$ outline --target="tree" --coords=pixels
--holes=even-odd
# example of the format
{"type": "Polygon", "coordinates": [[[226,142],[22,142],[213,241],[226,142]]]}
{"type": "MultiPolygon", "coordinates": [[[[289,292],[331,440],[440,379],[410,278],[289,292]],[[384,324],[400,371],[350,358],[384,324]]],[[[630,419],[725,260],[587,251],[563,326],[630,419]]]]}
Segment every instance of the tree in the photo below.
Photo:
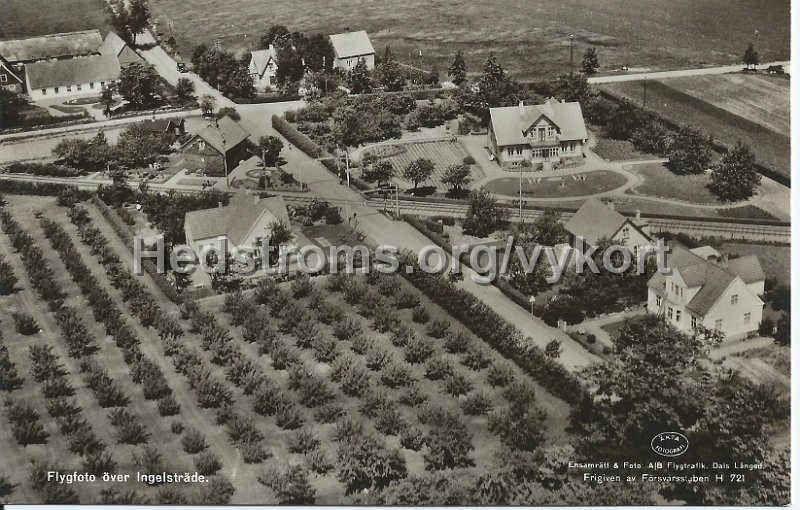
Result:
{"type": "Polygon", "coordinates": [[[367,489],[381,489],[387,487],[390,483],[405,478],[407,474],[405,458],[397,449],[391,449],[371,435],[364,436],[358,435],[341,442],[337,450],[338,468],[337,478],[345,485],[346,493],[350,494],[367,489]]]}
{"type": "Polygon", "coordinates": [[[316,490],[309,484],[307,471],[301,465],[290,466],[285,472],[280,472],[274,468],[267,469],[264,474],[258,477],[259,482],[265,485],[274,491],[280,505],[313,505],[315,501],[315,496],[316,490]]]}
{"type": "Polygon", "coordinates": [[[141,109],[152,107],[156,103],[159,83],[159,77],[152,67],[143,65],[135,61],[126,67],[121,71],[118,85],[119,92],[134,108],[141,109]]]}
{"type": "Polygon", "coordinates": [[[754,69],[760,62],[759,53],[754,50],[754,46],[752,42],[750,42],[744,54],[743,60],[746,65],[748,69],[754,69]]]}
{"type": "Polygon", "coordinates": [[[20,113],[27,105],[27,101],[21,96],[15,92],[6,88],[0,87],[0,129],[6,129],[17,125],[20,118],[20,113]]]}
{"type": "Polygon", "coordinates": [[[559,76],[554,87],[554,92],[556,96],[565,101],[570,102],[576,102],[580,103],[582,107],[588,104],[591,98],[596,95],[589,87],[587,75],[580,73],[566,73],[559,76]]]}
{"type": "Polygon", "coordinates": [[[599,65],[598,58],[594,47],[589,47],[586,51],[583,56],[582,61],[582,72],[587,76],[593,76],[598,71],[599,65]]]}
{"type": "Polygon", "coordinates": [[[230,106],[226,106],[219,109],[215,116],[217,120],[221,119],[226,116],[237,122],[241,121],[241,116],[235,108],[230,106]]]}
{"type": "Polygon", "coordinates": [[[103,89],[101,95],[101,102],[105,105],[104,112],[106,116],[111,116],[111,109],[114,105],[115,101],[115,95],[117,92],[117,86],[114,84],[107,84],[103,89]]]}
{"type": "Polygon", "coordinates": [[[455,412],[438,409],[433,412],[428,424],[430,429],[425,440],[428,450],[424,455],[426,470],[433,471],[463,467],[468,467],[474,465],[474,461],[470,458],[470,454],[474,448],[472,444],[472,436],[467,427],[455,412]]]}
{"type": "Polygon", "coordinates": [[[303,58],[298,48],[288,44],[277,48],[277,64],[276,79],[278,84],[283,86],[299,82],[303,76],[305,69],[303,62],[303,58]]]}
{"type": "Polygon", "coordinates": [[[195,87],[194,83],[190,79],[185,77],[182,77],[177,81],[175,91],[176,97],[181,104],[187,103],[195,99],[195,87]]]}
{"type": "Polygon", "coordinates": [[[497,60],[492,52],[487,59],[484,65],[482,77],[478,85],[479,89],[477,96],[478,103],[482,110],[488,110],[488,108],[510,105],[516,103],[516,97],[514,91],[515,87],[513,82],[507,77],[504,69],[497,60]]]}
{"type": "Polygon", "coordinates": [[[262,49],[268,49],[270,45],[273,45],[279,47],[283,46],[288,38],[289,34],[288,28],[283,25],[272,25],[261,38],[259,42],[259,47],[262,49]]]}
{"type": "Polygon", "coordinates": [[[208,95],[204,95],[200,97],[199,106],[204,116],[212,116],[216,103],[216,99],[212,96],[208,95]]]}
{"type": "Polygon", "coordinates": [[[618,140],[627,140],[631,138],[634,133],[642,129],[646,124],[649,119],[649,115],[639,107],[627,100],[622,100],[619,105],[614,108],[609,116],[607,124],[604,133],[607,137],[618,140]]]}
{"type": "Polygon", "coordinates": [[[761,175],[756,168],[755,158],[748,145],[739,140],[733,148],[729,148],[716,165],[711,175],[711,183],[709,187],[718,197],[725,201],[737,201],[749,199],[754,193],[761,180],[761,175]]]}
{"type": "Polygon", "coordinates": [[[334,50],[329,38],[323,34],[315,34],[308,38],[302,48],[302,52],[306,67],[313,72],[328,72],[332,70],[335,57],[334,50]]]}
{"type": "Polygon", "coordinates": [[[127,7],[125,2],[117,2],[113,8],[114,12],[111,17],[111,23],[114,28],[122,37],[130,42],[135,46],[137,35],[144,32],[146,30],[150,20],[150,14],[149,5],[147,0],[131,0],[127,2],[127,7]]]}
{"type": "Polygon", "coordinates": [[[15,287],[18,280],[14,273],[13,268],[10,264],[0,257],[0,295],[7,295],[12,293],[15,291],[15,287]]]}
{"type": "Polygon", "coordinates": [[[356,94],[367,93],[371,91],[371,79],[370,72],[364,59],[359,59],[358,61],[349,74],[349,85],[352,93],[356,94]]]}
{"type": "Polygon", "coordinates": [[[480,237],[485,237],[494,232],[503,225],[506,220],[507,212],[499,206],[497,202],[487,190],[480,188],[481,189],[471,191],[469,198],[469,205],[467,214],[463,224],[463,230],[465,234],[480,237]]]}
{"type": "Polygon", "coordinates": [[[442,183],[449,185],[453,194],[463,191],[461,190],[470,183],[472,179],[471,174],[471,169],[469,165],[462,163],[462,164],[451,165],[447,169],[442,179],[442,183]]]}
{"type": "Polygon", "coordinates": [[[403,172],[403,177],[408,180],[414,183],[414,189],[417,189],[419,184],[429,178],[433,173],[435,166],[433,162],[426,158],[418,158],[410,163],[403,172]]]}
{"type": "Polygon", "coordinates": [[[456,53],[452,62],[448,68],[448,73],[453,83],[459,87],[466,82],[466,65],[463,56],[462,50],[458,50],[456,53]]]}
{"type": "Polygon", "coordinates": [[[278,138],[273,136],[261,136],[258,141],[257,148],[260,152],[260,153],[264,167],[271,166],[275,166],[279,165],[281,159],[280,154],[284,146],[282,141],[278,138]]]}
{"type": "Polygon", "coordinates": [[[781,345],[789,345],[790,341],[791,331],[790,316],[787,312],[783,312],[777,322],[776,327],[775,340],[781,345]]]}
{"type": "Polygon", "coordinates": [[[555,359],[559,358],[563,350],[560,342],[556,339],[553,339],[549,342],[548,342],[545,348],[545,354],[549,357],[555,359]]]}
{"type": "Polygon", "coordinates": [[[392,57],[387,45],[387,53],[382,62],[376,68],[374,72],[377,80],[390,91],[401,91],[405,85],[406,81],[404,74],[399,65],[392,57]]]}
{"type": "Polygon", "coordinates": [[[674,137],[668,153],[669,162],[668,166],[673,172],[681,175],[690,174],[700,174],[704,173],[711,163],[711,152],[708,139],[699,131],[685,125],[678,131],[674,137]]]}
{"type": "Polygon", "coordinates": [[[119,164],[129,168],[140,168],[163,160],[165,156],[170,153],[172,143],[174,143],[174,135],[166,132],[155,132],[149,129],[142,123],[130,124],[123,130],[114,149],[114,157],[119,164]]]}
{"type": "Polygon", "coordinates": [[[278,247],[283,245],[291,240],[293,236],[290,228],[280,221],[277,221],[270,224],[270,244],[275,247],[278,247]]]}
{"type": "Polygon", "coordinates": [[[104,169],[112,157],[112,150],[108,143],[104,134],[100,132],[90,140],[80,139],[66,138],[60,141],[52,151],[54,156],[65,165],[75,168],[88,171],[95,171],[104,169]]]}
{"type": "Polygon", "coordinates": [[[361,178],[370,183],[385,183],[390,181],[394,177],[396,172],[391,162],[383,160],[385,161],[379,161],[368,166],[362,171],[361,178]]]}

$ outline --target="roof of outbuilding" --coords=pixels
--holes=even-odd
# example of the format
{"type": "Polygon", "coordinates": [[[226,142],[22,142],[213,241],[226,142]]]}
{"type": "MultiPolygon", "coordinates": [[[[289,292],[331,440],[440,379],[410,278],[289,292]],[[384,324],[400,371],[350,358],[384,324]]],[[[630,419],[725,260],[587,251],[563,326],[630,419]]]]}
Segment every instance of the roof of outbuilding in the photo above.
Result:
{"type": "Polygon", "coordinates": [[[545,103],[537,105],[526,105],[492,108],[490,110],[491,123],[498,145],[519,145],[528,143],[524,133],[530,128],[532,124],[543,116],[549,119],[559,130],[559,141],[584,140],[588,137],[580,104],[576,102],[562,103],[554,99],[548,99],[545,103]]]}
{"type": "Polygon", "coordinates": [[[41,36],[20,39],[0,40],[0,54],[11,62],[24,62],[52,58],[59,58],[96,53],[103,42],[100,30],[94,29],[83,31],[52,34],[41,36]]]}
{"type": "Polygon", "coordinates": [[[118,60],[115,56],[105,55],[94,55],[92,56],[53,61],[39,62],[26,65],[26,78],[31,89],[42,89],[51,87],[91,83],[107,82],[118,79],[120,74],[120,65],[118,60]]]}
{"type": "Polygon", "coordinates": [[[729,259],[727,269],[732,273],[738,276],[746,283],[751,283],[765,280],[765,274],[756,255],[750,255],[737,258],[729,259]]]}
{"type": "Polygon", "coordinates": [[[342,58],[373,54],[375,53],[373,46],[365,30],[352,32],[330,35],[330,39],[337,57],[342,58]]]}
{"type": "Polygon", "coordinates": [[[579,236],[583,238],[586,243],[590,245],[596,245],[597,241],[602,238],[609,238],[614,235],[627,220],[623,215],[607,206],[597,199],[589,199],[582,206],[571,218],[565,225],[566,230],[575,236],[579,236]]]}
{"type": "Polygon", "coordinates": [[[232,197],[228,206],[190,212],[186,213],[185,221],[190,230],[191,234],[195,240],[214,238],[221,236],[227,237],[230,243],[234,245],[241,245],[266,210],[287,226],[290,222],[284,199],[281,195],[260,199],[246,193],[244,189],[232,197]]]}

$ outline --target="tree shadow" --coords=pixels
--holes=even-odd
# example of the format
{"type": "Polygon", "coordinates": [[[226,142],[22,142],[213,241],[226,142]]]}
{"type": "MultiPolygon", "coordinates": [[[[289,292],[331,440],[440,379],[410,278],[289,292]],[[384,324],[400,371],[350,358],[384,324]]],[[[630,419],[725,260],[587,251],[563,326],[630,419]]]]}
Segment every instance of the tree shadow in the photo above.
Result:
{"type": "Polygon", "coordinates": [[[435,194],[436,190],[436,186],[421,186],[423,187],[414,188],[406,190],[406,194],[419,197],[426,197],[435,194]]]}

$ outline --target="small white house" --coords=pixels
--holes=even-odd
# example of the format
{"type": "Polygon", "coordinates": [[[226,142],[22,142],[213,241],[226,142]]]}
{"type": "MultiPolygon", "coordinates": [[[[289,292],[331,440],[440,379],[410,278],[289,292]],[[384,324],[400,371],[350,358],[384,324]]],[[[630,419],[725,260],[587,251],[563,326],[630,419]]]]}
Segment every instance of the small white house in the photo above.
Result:
{"type": "Polygon", "coordinates": [[[351,70],[361,60],[365,61],[367,68],[371,70],[375,68],[375,51],[369,38],[366,31],[361,31],[330,35],[330,40],[333,47],[335,56],[334,67],[346,70],[351,70]]]}
{"type": "Polygon", "coordinates": [[[256,91],[261,92],[265,92],[271,90],[275,85],[275,78],[277,70],[277,58],[274,46],[270,45],[268,49],[259,50],[251,52],[251,58],[249,66],[249,73],[253,80],[256,91]]]}
{"type": "Polygon", "coordinates": [[[714,257],[706,258],[703,250],[690,250],[678,245],[673,245],[667,255],[666,265],[672,270],[669,276],[657,271],[648,282],[648,312],[664,316],[666,321],[680,330],[690,334],[701,327],[719,332],[727,339],[744,338],[758,331],[762,316],[764,303],[760,297],[764,292],[765,275],[756,256],[749,256],[728,260],[724,256],[718,260],[714,257]]]}
{"type": "Polygon", "coordinates": [[[28,93],[34,101],[47,99],[85,95],[100,95],[104,87],[117,81],[120,75],[120,64],[117,57],[112,55],[94,55],[63,60],[39,62],[26,65],[25,70],[25,76],[28,93]]]}
{"type": "Polygon", "coordinates": [[[570,245],[577,248],[577,237],[583,238],[585,248],[598,246],[600,239],[607,239],[615,245],[626,246],[632,254],[637,254],[639,250],[652,245],[653,239],[650,234],[649,223],[641,219],[638,213],[635,218],[628,218],[595,198],[586,201],[565,225],[570,237],[570,245]]]}

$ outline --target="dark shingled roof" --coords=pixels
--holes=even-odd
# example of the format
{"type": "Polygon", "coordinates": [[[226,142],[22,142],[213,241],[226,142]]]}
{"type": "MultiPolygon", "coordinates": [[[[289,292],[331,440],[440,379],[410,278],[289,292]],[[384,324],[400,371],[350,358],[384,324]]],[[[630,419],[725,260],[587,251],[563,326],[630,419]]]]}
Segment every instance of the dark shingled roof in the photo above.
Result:
{"type": "Polygon", "coordinates": [[[525,105],[491,108],[490,111],[491,123],[498,145],[524,145],[530,143],[524,134],[538,119],[544,116],[557,126],[559,130],[558,141],[583,140],[588,138],[580,104],[576,102],[562,103],[553,99],[548,99],[545,103],[537,105],[525,105]]]}
{"type": "MultiPolygon", "coordinates": [[[[687,305],[687,308],[702,316],[708,313],[725,291],[738,276],[747,284],[764,280],[764,274],[756,256],[750,256],[731,260],[727,267],[707,260],[700,256],[679,245],[672,243],[670,252],[666,255],[666,265],[681,276],[689,288],[702,287],[687,305]]],[[[657,271],[648,282],[648,286],[661,293],[665,292],[666,282],[666,276],[657,271]]]]}
{"type": "Polygon", "coordinates": [[[22,62],[33,61],[51,58],[61,58],[73,56],[93,54],[97,52],[103,42],[100,30],[94,29],[84,31],[52,34],[21,39],[0,40],[0,54],[10,62],[22,62]]]}
{"type": "Polygon", "coordinates": [[[265,211],[269,212],[288,227],[290,222],[284,199],[280,196],[275,196],[258,200],[258,199],[242,190],[232,197],[229,206],[186,213],[185,220],[195,240],[214,238],[221,236],[227,237],[230,243],[234,245],[239,245],[243,243],[248,234],[265,211]]]}
{"type": "Polygon", "coordinates": [[[607,206],[597,199],[589,199],[582,206],[571,218],[565,225],[566,230],[575,236],[583,237],[586,242],[591,245],[596,245],[597,241],[602,238],[609,238],[614,235],[627,220],[623,215],[607,206]]]}
{"type": "Polygon", "coordinates": [[[116,57],[107,55],[95,55],[93,56],[54,61],[40,62],[26,65],[26,78],[31,89],[41,89],[59,86],[93,83],[107,82],[119,79],[120,71],[120,65],[116,57]]]}
{"type": "Polygon", "coordinates": [[[250,133],[243,128],[235,121],[227,116],[225,116],[218,120],[216,125],[210,125],[199,132],[183,146],[190,145],[195,137],[199,137],[221,154],[225,153],[249,137],[250,133]]]}

